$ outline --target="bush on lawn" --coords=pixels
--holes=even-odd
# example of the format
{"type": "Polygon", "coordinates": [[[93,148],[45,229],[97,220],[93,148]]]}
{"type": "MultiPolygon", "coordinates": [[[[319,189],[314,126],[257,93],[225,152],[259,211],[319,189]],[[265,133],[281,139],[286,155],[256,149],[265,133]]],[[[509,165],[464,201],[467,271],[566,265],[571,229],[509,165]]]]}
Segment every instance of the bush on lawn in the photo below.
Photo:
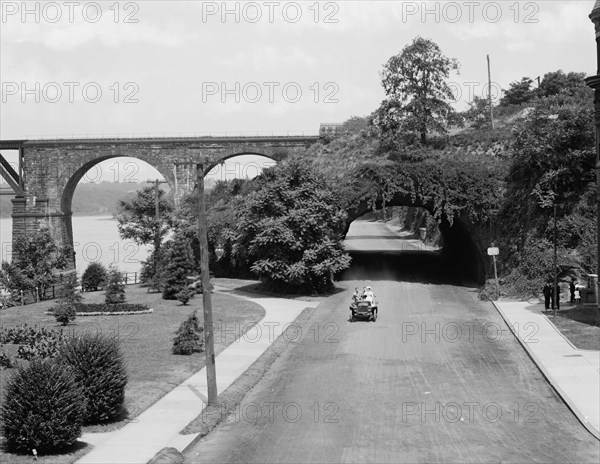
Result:
{"type": "Polygon", "coordinates": [[[180,326],[175,337],[172,350],[173,354],[184,355],[190,355],[195,352],[203,352],[203,330],[195,313],[192,313],[180,326]]]}
{"type": "Polygon", "coordinates": [[[73,370],[76,379],[83,389],[83,394],[87,402],[84,418],[85,423],[97,423],[107,421],[122,415],[127,377],[123,355],[120,349],[118,339],[99,334],[85,334],[79,337],[73,337],[61,346],[58,358],[59,362],[68,366],[73,370]]]}
{"type": "Polygon", "coordinates": [[[57,322],[65,326],[76,318],[76,313],[75,306],[66,304],[60,304],[53,308],[53,313],[55,318],[57,322]]]}
{"type": "Polygon", "coordinates": [[[104,287],[106,284],[108,274],[106,268],[100,263],[91,263],[86,269],[82,277],[82,286],[83,290],[87,292],[92,291],[97,291],[100,287],[104,287]]]}
{"type": "Polygon", "coordinates": [[[176,296],[178,301],[180,301],[183,305],[187,305],[187,304],[190,300],[195,292],[191,289],[187,287],[185,287],[179,291],[176,296]]]}
{"type": "Polygon", "coordinates": [[[0,369],[5,369],[3,368],[9,369],[13,367],[14,366],[14,362],[13,361],[8,354],[3,351],[0,351],[0,369]]]}
{"type": "Polygon", "coordinates": [[[55,357],[58,353],[59,345],[68,337],[61,331],[48,330],[43,327],[33,327],[23,324],[20,326],[9,328],[2,327],[0,330],[0,344],[11,344],[20,345],[17,352],[17,357],[26,360],[30,360],[36,358],[42,359],[55,357]]]}
{"type": "Polygon", "coordinates": [[[81,429],[85,407],[85,400],[81,388],[77,383],[71,369],[49,360],[36,359],[26,366],[20,366],[8,382],[5,399],[2,409],[3,418],[2,429],[10,451],[30,452],[34,449],[41,453],[63,449],[73,444],[81,434],[81,429]]]}
{"type": "Polygon", "coordinates": [[[125,302],[125,286],[123,282],[123,275],[118,269],[112,268],[109,272],[107,281],[105,302],[108,304],[112,304],[121,303],[125,302]]]}

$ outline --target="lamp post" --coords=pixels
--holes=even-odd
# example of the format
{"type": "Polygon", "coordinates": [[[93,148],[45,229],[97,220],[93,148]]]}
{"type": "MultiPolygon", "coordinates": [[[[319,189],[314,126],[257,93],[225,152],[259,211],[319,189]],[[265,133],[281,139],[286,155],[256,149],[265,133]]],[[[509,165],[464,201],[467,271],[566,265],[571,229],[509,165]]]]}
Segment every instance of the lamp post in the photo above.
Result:
{"type": "MultiPolygon", "coordinates": [[[[595,132],[596,136],[595,140],[596,150],[596,187],[597,217],[597,266],[600,265],[600,0],[596,0],[593,10],[589,16],[595,27],[597,62],[598,68],[595,76],[591,76],[586,79],[586,83],[595,90],[595,96],[594,100],[595,108],[595,132]]],[[[600,309],[600,280],[598,280],[598,285],[596,291],[596,300],[597,308],[596,321],[598,324],[598,320],[600,309]]]]}

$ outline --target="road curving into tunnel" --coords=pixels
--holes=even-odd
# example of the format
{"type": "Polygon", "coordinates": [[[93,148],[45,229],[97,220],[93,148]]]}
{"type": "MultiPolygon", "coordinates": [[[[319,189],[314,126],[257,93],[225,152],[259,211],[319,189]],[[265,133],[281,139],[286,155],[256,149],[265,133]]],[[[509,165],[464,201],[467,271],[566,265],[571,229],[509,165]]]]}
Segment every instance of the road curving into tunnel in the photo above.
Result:
{"type": "MultiPolygon", "coordinates": [[[[478,301],[476,289],[463,283],[454,284],[447,268],[438,270],[440,253],[418,250],[418,242],[399,237],[382,223],[354,221],[345,244],[355,258],[351,270],[337,283],[338,291],[319,306],[300,331],[295,330],[292,341],[254,389],[249,392],[230,418],[186,453],[187,462],[279,462],[283,463],[332,462],[422,463],[429,462],[480,463],[505,462],[576,463],[599,462],[599,442],[579,422],[538,370],[491,304],[478,301]],[[348,305],[353,288],[371,284],[379,301],[379,316],[376,322],[350,322],[348,305]]],[[[535,327],[529,329],[534,340],[535,327]]]]}

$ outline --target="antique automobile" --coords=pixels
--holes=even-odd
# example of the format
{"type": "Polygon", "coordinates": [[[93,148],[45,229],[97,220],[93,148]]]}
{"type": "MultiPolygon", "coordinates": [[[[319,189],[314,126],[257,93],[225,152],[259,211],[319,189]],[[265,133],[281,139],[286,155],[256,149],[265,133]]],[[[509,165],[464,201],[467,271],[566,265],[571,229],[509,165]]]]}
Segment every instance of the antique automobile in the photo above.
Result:
{"type": "Polygon", "coordinates": [[[376,321],[377,317],[378,305],[376,299],[371,302],[367,300],[361,299],[362,300],[353,301],[350,305],[350,309],[352,313],[351,319],[352,323],[359,319],[372,321],[376,321]]]}

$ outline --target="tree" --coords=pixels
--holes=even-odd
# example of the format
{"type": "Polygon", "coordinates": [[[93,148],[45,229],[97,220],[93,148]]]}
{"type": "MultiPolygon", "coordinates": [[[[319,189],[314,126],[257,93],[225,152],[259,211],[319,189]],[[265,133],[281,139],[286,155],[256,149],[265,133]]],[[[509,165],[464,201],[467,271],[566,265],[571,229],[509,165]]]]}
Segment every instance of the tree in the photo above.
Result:
{"type": "Polygon", "coordinates": [[[160,275],[161,284],[163,291],[162,295],[164,299],[176,299],[179,292],[187,286],[187,277],[193,273],[196,268],[191,247],[188,241],[182,236],[175,236],[168,244],[165,251],[165,265],[160,275]]]}
{"type": "Polygon", "coordinates": [[[22,290],[29,290],[34,298],[37,286],[41,299],[45,298],[47,289],[56,283],[60,270],[66,269],[68,262],[68,257],[73,253],[69,247],[59,248],[56,244],[48,229],[42,229],[33,233],[18,237],[14,242],[13,265],[20,271],[22,290]]]}
{"type": "Polygon", "coordinates": [[[521,105],[530,101],[535,97],[535,91],[531,88],[533,81],[528,77],[524,77],[519,81],[515,81],[510,84],[508,90],[505,90],[504,95],[500,101],[500,106],[517,105],[521,105]]]}
{"type": "Polygon", "coordinates": [[[75,271],[64,276],[61,287],[58,294],[58,305],[54,309],[54,315],[57,321],[65,325],[76,318],[76,305],[82,302],[83,298],[77,288],[78,282],[75,271]]]}
{"type": "Polygon", "coordinates": [[[474,96],[473,101],[469,103],[469,108],[464,114],[466,120],[472,122],[474,128],[479,129],[485,126],[491,126],[491,120],[489,100],[490,99],[477,96],[474,96]]]}
{"type": "Polygon", "coordinates": [[[115,268],[111,268],[108,273],[108,276],[106,288],[105,302],[108,304],[114,304],[121,303],[125,302],[125,286],[123,282],[123,274],[119,270],[115,268]]]}
{"type": "Polygon", "coordinates": [[[268,286],[281,291],[319,292],[330,291],[333,287],[333,275],[349,266],[350,258],[344,251],[340,236],[345,224],[346,214],[334,192],[335,188],[306,161],[292,160],[266,170],[255,179],[257,190],[247,196],[236,231],[237,235],[232,251],[233,256],[251,263],[251,270],[268,286]]]}
{"type": "Polygon", "coordinates": [[[88,265],[82,277],[82,286],[84,291],[97,291],[101,287],[102,287],[106,284],[107,272],[106,268],[100,263],[95,262],[88,265]]]}
{"type": "Polygon", "coordinates": [[[430,40],[417,37],[398,54],[390,58],[383,68],[381,75],[381,81],[387,97],[375,113],[374,122],[383,132],[399,130],[419,134],[421,143],[426,144],[427,135],[432,132],[446,134],[448,125],[456,113],[449,103],[454,99],[452,90],[446,81],[450,76],[450,72],[459,70],[458,62],[443,55],[439,46],[430,40]]]}
{"type": "Polygon", "coordinates": [[[558,71],[546,73],[541,81],[537,91],[538,97],[547,97],[563,93],[573,95],[583,88],[588,88],[585,82],[585,73],[570,72],[566,74],[561,70],[558,71]]]}
{"type": "Polygon", "coordinates": [[[135,197],[130,200],[120,200],[118,206],[117,225],[119,233],[122,239],[130,239],[141,245],[153,244],[154,250],[154,256],[160,257],[160,249],[163,238],[169,233],[173,226],[173,205],[165,196],[165,192],[159,189],[159,218],[157,222],[155,211],[155,191],[154,187],[146,187],[141,190],[138,190],[135,197]]]}

